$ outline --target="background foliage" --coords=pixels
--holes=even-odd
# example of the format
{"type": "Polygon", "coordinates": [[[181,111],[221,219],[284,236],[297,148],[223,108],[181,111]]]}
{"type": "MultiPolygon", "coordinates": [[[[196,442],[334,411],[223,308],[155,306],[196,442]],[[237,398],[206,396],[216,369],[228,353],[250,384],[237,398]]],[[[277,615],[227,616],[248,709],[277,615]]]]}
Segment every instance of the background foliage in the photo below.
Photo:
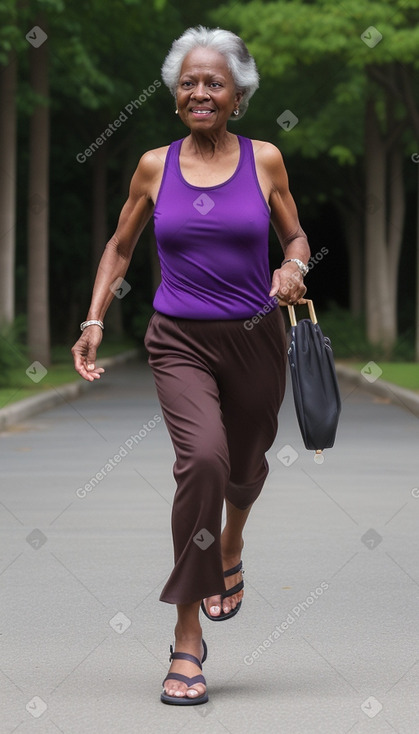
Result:
{"type": "MultiPolygon", "coordinates": [[[[127,196],[129,181],[142,152],[188,134],[174,114],[174,99],[161,83],[95,153],[81,163],[77,159],[125,109],[160,77],[160,68],[172,41],[191,25],[222,26],[240,34],[254,54],[261,74],[261,84],[244,119],[229,128],[236,133],[273,142],[283,151],[293,194],[314,255],[325,246],[329,254],[313,268],[306,282],[319,311],[329,312],[329,322],[357,324],[363,346],[366,342],[365,235],[364,221],[372,204],[365,182],[368,141],[365,130],[366,101],[371,97],[383,136],[391,131],[387,124],[398,125],[397,142],[403,173],[405,215],[403,221],[397,299],[397,339],[391,346],[392,353],[414,356],[416,279],[416,207],[419,164],[411,158],[419,149],[419,124],[415,129],[418,99],[419,0],[378,1],[287,0],[197,4],[164,0],[84,0],[76,4],[65,0],[0,0],[0,75],[12,64],[18,65],[17,108],[16,233],[16,317],[27,315],[28,241],[28,184],[30,123],[36,106],[47,104],[50,114],[49,186],[49,279],[50,331],[53,344],[72,344],[87,310],[98,256],[98,238],[103,247],[116,225],[118,214],[127,196]],[[30,71],[34,51],[24,36],[38,23],[47,33],[49,100],[34,94],[30,71]],[[369,25],[380,30],[383,39],[372,49],[360,38],[369,25]],[[276,120],[287,109],[297,115],[299,123],[287,133],[276,120]],[[409,81],[411,109],[401,93],[403,78],[409,81]],[[358,271],[350,267],[354,248],[360,252],[358,271]],[[358,236],[349,237],[350,222],[358,222],[358,236]]],[[[110,322],[110,332],[131,334],[140,339],[149,315],[156,282],[152,230],[149,226],[138,245],[127,278],[133,290],[114,307],[122,313],[110,322]]],[[[283,256],[273,234],[271,242],[271,267],[277,267],[283,256]]],[[[350,356],[360,349],[348,338],[346,351],[350,356]]]]}

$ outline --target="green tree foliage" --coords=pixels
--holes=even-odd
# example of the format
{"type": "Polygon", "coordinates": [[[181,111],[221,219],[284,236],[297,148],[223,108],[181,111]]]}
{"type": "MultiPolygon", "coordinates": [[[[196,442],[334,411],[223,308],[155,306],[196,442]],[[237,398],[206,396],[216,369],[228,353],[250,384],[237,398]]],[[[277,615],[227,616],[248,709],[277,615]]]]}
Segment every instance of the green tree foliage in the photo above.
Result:
{"type": "Polygon", "coordinates": [[[347,235],[354,303],[361,301],[359,283],[363,282],[368,334],[371,341],[385,344],[390,350],[397,336],[397,274],[404,220],[404,196],[402,180],[402,159],[415,150],[419,141],[419,114],[417,88],[419,25],[419,0],[383,0],[366,3],[356,0],[347,0],[337,3],[331,0],[266,2],[252,0],[244,5],[226,5],[214,13],[215,20],[226,13],[235,30],[244,37],[255,56],[262,74],[277,82],[280,100],[278,114],[289,108],[298,118],[298,124],[289,131],[278,130],[278,140],[282,149],[289,153],[317,159],[323,167],[324,156],[336,161],[335,175],[324,177],[320,185],[341,211],[347,235]],[[365,259],[359,250],[362,237],[365,259]]]}
{"type": "MultiPolygon", "coordinates": [[[[336,4],[332,0],[264,2],[260,0],[227,4],[209,0],[203,9],[192,0],[173,2],[161,0],[84,0],[79,3],[57,0],[0,0],[0,74],[9,67],[12,53],[18,62],[18,126],[16,300],[18,314],[26,311],[27,229],[27,185],[29,165],[29,123],[36,105],[47,105],[50,111],[50,138],[49,263],[52,339],[72,342],[89,300],[94,260],[116,223],[116,219],[127,194],[129,180],[142,153],[187,133],[173,113],[174,103],[166,87],[153,83],[160,78],[160,67],[172,41],[188,26],[201,24],[228,28],[241,34],[255,55],[261,74],[261,85],[244,119],[230,128],[245,135],[275,141],[285,153],[299,202],[315,218],[328,200],[339,211],[348,246],[352,308],[363,301],[365,261],[363,256],[366,214],[374,209],[374,195],[367,194],[364,171],[366,101],[372,98],[375,120],[387,150],[401,150],[405,157],[417,150],[418,131],[416,86],[419,0],[380,1],[343,0],[336,4]],[[39,99],[30,86],[28,33],[42,13],[48,29],[49,100],[39,99]],[[287,108],[300,118],[298,124],[288,133],[275,120],[287,108]],[[359,38],[371,24],[384,36],[373,48],[359,38]],[[115,127],[101,144],[94,144],[111,126],[115,127]],[[125,116],[118,128],[113,122],[125,116]]],[[[150,302],[152,294],[151,259],[148,246],[151,229],[135,252],[129,275],[132,291],[122,302],[125,327],[131,323],[141,301],[150,302]]],[[[386,180],[390,182],[391,158],[386,154],[386,180]]]]}
{"type": "Polygon", "coordinates": [[[160,2],[114,0],[104,3],[93,0],[79,4],[56,0],[18,3],[9,0],[0,4],[0,65],[7,69],[12,51],[16,55],[19,65],[18,102],[19,114],[19,201],[17,266],[19,274],[18,308],[26,308],[26,278],[27,260],[26,224],[29,133],[29,124],[38,105],[51,109],[49,222],[50,226],[50,300],[53,305],[52,324],[55,336],[64,337],[63,321],[68,329],[67,338],[72,339],[91,285],[92,193],[92,176],[95,166],[94,142],[106,129],[112,136],[101,141],[106,152],[107,166],[112,174],[110,192],[116,205],[109,206],[109,200],[103,201],[103,214],[115,225],[117,212],[127,191],[127,175],[123,172],[126,151],[131,150],[131,159],[127,164],[131,175],[141,153],[149,146],[156,129],[155,119],[161,119],[151,101],[151,94],[125,114],[124,124],[118,129],[109,127],[131,101],[136,100],[160,75],[163,51],[171,42],[177,15],[173,7],[160,2]],[[45,25],[47,33],[49,93],[48,100],[33,91],[30,81],[30,67],[41,48],[32,48],[25,36],[36,24],[45,25]],[[91,157],[82,164],[76,159],[77,154],[92,146],[91,157]]]}

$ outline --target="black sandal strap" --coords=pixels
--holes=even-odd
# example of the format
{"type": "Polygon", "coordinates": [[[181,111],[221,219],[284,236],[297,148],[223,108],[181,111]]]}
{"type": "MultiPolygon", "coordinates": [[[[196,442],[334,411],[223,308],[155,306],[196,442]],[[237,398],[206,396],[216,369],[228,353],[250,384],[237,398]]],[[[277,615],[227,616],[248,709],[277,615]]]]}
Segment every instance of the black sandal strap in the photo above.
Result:
{"type": "Polygon", "coordinates": [[[178,673],[172,673],[167,675],[163,682],[163,686],[166,681],[170,679],[174,679],[184,683],[189,687],[193,686],[197,683],[202,683],[205,685],[207,684],[203,675],[198,675],[193,677],[189,677],[185,675],[178,673]]]}
{"type": "Polygon", "coordinates": [[[201,663],[198,658],[190,654],[181,652],[172,652],[170,657],[170,661],[175,660],[185,660],[193,663],[196,665],[202,670],[202,666],[201,663]]]}
{"type": "Polygon", "coordinates": [[[242,570],[242,561],[240,561],[237,565],[232,568],[225,571],[224,573],[224,577],[227,577],[235,574],[242,570]]]}
{"type": "Polygon", "coordinates": [[[244,583],[245,582],[241,581],[240,582],[228,590],[222,593],[221,598],[222,596],[222,599],[229,597],[237,593],[243,589],[244,587],[244,583]]]}

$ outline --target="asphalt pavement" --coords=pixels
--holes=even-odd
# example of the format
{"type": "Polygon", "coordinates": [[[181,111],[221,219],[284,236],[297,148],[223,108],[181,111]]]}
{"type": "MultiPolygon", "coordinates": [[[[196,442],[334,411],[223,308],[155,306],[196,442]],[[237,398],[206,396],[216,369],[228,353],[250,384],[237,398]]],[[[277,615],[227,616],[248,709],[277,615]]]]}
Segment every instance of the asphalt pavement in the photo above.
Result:
{"type": "Polygon", "coordinates": [[[174,485],[172,470],[174,455],[147,364],[136,361],[113,367],[78,397],[10,426],[0,433],[1,490],[0,495],[0,734],[119,734],[154,733],[269,734],[415,734],[419,729],[419,644],[418,605],[419,421],[414,412],[342,379],[343,410],[335,448],[325,451],[325,462],[317,465],[302,444],[289,391],[281,409],[279,434],[268,455],[270,474],[246,525],[244,554],[245,596],[241,611],[234,619],[216,625],[201,615],[209,653],[204,666],[210,703],[186,708],[163,705],[160,701],[161,683],[166,674],[176,610],[158,598],[172,565],[170,516],[174,485]]]}

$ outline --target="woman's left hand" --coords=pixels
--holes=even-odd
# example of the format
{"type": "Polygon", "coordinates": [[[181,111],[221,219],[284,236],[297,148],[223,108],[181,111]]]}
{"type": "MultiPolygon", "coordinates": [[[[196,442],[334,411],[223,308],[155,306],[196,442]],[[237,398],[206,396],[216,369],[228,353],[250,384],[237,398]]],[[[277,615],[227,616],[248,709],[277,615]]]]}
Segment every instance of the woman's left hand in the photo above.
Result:
{"type": "Polygon", "coordinates": [[[293,263],[287,263],[280,268],[275,270],[272,277],[272,287],[269,296],[276,296],[282,301],[289,305],[293,305],[297,303],[299,299],[305,295],[307,289],[304,284],[302,275],[293,263]]]}

